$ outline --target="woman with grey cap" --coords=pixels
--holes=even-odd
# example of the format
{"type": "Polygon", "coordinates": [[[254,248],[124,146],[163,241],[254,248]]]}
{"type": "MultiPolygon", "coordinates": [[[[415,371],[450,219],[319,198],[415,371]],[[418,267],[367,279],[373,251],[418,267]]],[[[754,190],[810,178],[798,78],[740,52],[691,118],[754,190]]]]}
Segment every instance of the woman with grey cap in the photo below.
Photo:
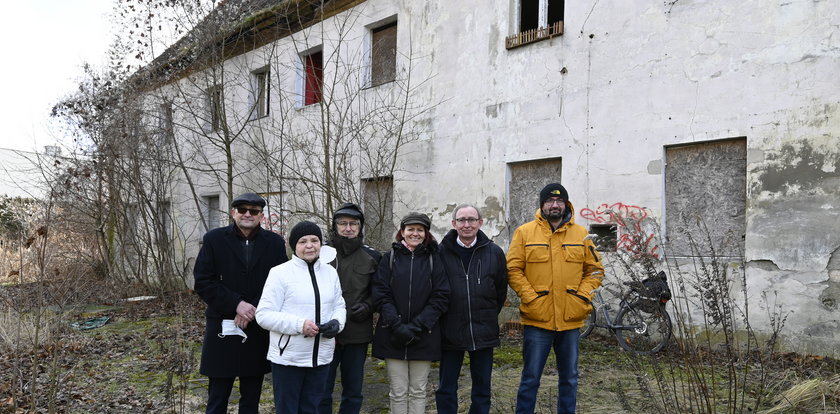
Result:
{"type": "Polygon", "coordinates": [[[256,321],[264,328],[270,331],[270,339],[267,357],[272,364],[272,377],[276,413],[315,414],[323,392],[335,344],[335,337],[344,327],[346,314],[345,305],[336,269],[327,264],[335,258],[335,250],[328,246],[322,246],[322,233],[317,225],[307,220],[294,226],[289,235],[289,243],[295,255],[289,261],[270,270],[256,314],[256,321]]]}
{"type": "Polygon", "coordinates": [[[391,250],[385,253],[380,262],[373,284],[373,296],[374,304],[380,314],[373,339],[373,356],[386,361],[390,387],[390,411],[394,414],[420,414],[425,412],[427,383],[432,361],[440,360],[441,351],[441,335],[438,319],[446,311],[449,291],[449,284],[443,268],[437,261],[437,243],[430,231],[431,221],[427,215],[419,213],[410,213],[402,219],[391,250]]]}

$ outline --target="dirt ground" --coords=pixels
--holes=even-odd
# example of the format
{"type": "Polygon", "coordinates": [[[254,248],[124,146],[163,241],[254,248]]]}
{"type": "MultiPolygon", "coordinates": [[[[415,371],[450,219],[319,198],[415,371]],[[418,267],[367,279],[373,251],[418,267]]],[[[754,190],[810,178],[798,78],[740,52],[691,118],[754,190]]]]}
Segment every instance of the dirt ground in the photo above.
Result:
{"type": "MultiPolygon", "coordinates": [[[[63,322],[53,333],[51,345],[39,347],[37,352],[9,352],[9,322],[1,333],[5,350],[0,357],[0,413],[26,412],[32,408],[31,396],[35,395],[36,412],[48,412],[51,404],[55,412],[66,413],[201,413],[206,396],[206,379],[197,373],[203,326],[203,305],[194,293],[183,293],[146,301],[105,303],[69,313],[50,313],[61,315],[63,322]],[[69,323],[95,316],[111,316],[110,320],[102,328],[80,331],[66,327],[69,323]]],[[[632,413],[647,412],[657,407],[654,401],[664,399],[655,392],[654,380],[662,373],[656,367],[670,366],[671,371],[680,364],[669,351],[653,358],[634,356],[621,351],[613,338],[596,338],[582,341],[581,349],[578,405],[580,413],[632,413]]],[[[502,346],[496,350],[493,374],[493,413],[512,413],[521,370],[520,336],[514,329],[506,333],[502,346]]],[[[840,363],[828,359],[787,355],[779,359],[769,376],[774,378],[774,387],[780,391],[808,378],[830,378],[840,373],[840,363]]],[[[388,385],[383,361],[370,358],[366,366],[364,413],[388,413],[388,385]]],[[[551,413],[556,392],[556,379],[551,356],[540,387],[537,413],[551,413]]],[[[829,399],[823,398],[823,409],[793,408],[778,412],[840,412],[840,390],[829,391],[829,399]]],[[[460,412],[468,412],[470,379],[467,369],[463,369],[459,392],[460,412]]],[[[428,389],[428,413],[436,413],[433,392],[437,385],[437,364],[433,364],[428,389]]],[[[273,413],[270,376],[267,376],[260,413],[273,413]]],[[[340,401],[340,385],[337,385],[334,401],[340,401]]],[[[0,289],[7,303],[11,292],[0,289]]],[[[234,392],[231,413],[238,395],[234,392]]]]}

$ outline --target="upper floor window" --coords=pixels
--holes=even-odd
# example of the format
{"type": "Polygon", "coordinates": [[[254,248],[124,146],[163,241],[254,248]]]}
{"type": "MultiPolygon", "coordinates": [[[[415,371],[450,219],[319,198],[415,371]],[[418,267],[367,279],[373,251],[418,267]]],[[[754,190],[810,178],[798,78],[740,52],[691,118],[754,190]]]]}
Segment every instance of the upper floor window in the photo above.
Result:
{"type": "Polygon", "coordinates": [[[157,142],[158,145],[162,145],[170,143],[172,141],[174,132],[173,127],[173,105],[171,101],[166,101],[158,106],[157,124],[158,127],[156,132],[157,142]]]}
{"type": "Polygon", "coordinates": [[[218,131],[221,127],[223,112],[223,91],[221,86],[217,85],[208,89],[206,93],[207,98],[208,118],[208,129],[211,131],[218,131]]]}
{"type": "Polygon", "coordinates": [[[396,56],[397,22],[395,21],[371,30],[371,73],[370,86],[376,86],[385,83],[394,81],[396,76],[396,56]]]}
{"type": "Polygon", "coordinates": [[[322,101],[323,85],[323,52],[319,50],[302,56],[303,66],[304,86],[303,101],[304,105],[311,105],[322,101]]]}
{"type": "Polygon", "coordinates": [[[564,0],[516,0],[515,18],[517,23],[515,33],[506,38],[506,48],[509,49],[563,34],[564,20],[564,0]]]}
{"type": "Polygon", "coordinates": [[[269,92],[270,83],[269,68],[265,67],[254,71],[251,73],[252,89],[252,94],[251,98],[253,107],[250,118],[254,119],[268,116],[269,112],[270,97],[269,92]]]}

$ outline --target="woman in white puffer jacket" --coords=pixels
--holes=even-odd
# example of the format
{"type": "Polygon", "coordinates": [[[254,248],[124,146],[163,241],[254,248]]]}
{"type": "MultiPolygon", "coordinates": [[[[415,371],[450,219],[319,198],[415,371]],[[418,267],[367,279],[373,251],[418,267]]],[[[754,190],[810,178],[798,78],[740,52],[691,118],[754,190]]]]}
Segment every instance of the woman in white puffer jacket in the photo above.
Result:
{"type": "Polygon", "coordinates": [[[312,222],[304,221],[296,225],[289,234],[289,243],[294,253],[292,259],[271,269],[256,311],[256,321],[265,329],[270,331],[270,343],[267,357],[272,363],[272,373],[276,414],[316,413],[322,395],[335,345],[335,337],[344,327],[346,315],[345,304],[336,270],[327,263],[335,259],[336,251],[328,246],[322,246],[322,237],[320,228],[312,222]]]}

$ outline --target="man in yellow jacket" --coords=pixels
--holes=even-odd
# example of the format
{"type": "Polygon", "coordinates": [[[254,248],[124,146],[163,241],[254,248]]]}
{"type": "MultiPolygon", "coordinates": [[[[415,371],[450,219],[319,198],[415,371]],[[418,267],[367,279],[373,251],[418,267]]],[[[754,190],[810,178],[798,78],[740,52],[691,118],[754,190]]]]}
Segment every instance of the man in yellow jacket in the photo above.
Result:
{"type": "Polygon", "coordinates": [[[557,363],[558,379],[557,413],[575,413],[578,372],[579,329],[590,311],[593,290],[600,286],[605,271],[593,242],[586,238],[588,232],[584,227],[574,223],[574,209],[568,198],[568,191],[558,183],[552,183],[542,188],[539,198],[539,207],[534,220],[516,228],[507,256],[509,283],[521,300],[520,311],[524,327],[523,342],[523,370],[517,397],[516,413],[534,413],[537,393],[541,377],[549,352],[553,347],[557,363]]]}

